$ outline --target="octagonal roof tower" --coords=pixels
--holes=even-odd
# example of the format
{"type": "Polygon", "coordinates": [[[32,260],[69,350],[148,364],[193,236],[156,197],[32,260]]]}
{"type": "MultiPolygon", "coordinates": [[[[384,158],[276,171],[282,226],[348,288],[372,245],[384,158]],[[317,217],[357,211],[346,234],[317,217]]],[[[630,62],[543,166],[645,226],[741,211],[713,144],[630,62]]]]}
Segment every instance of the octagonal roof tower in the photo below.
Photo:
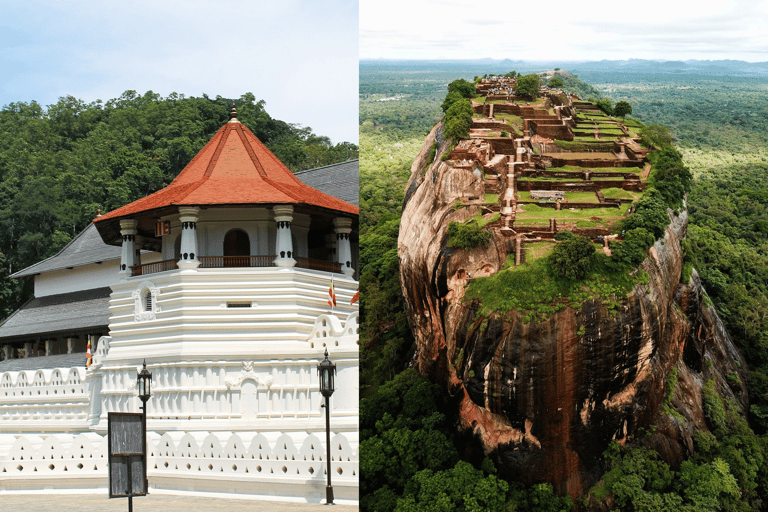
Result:
{"type": "Polygon", "coordinates": [[[293,205],[299,210],[336,216],[357,217],[359,209],[355,206],[317,190],[303,183],[244,125],[237,118],[233,107],[231,118],[168,186],[150,195],[102,215],[94,220],[98,230],[105,242],[112,245],[121,245],[119,220],[129,218],[139,218],[138,232],[146,237],[152,238],[156,226],[153,220],[176,210],[181,206],[216,207],[293,205]]]}

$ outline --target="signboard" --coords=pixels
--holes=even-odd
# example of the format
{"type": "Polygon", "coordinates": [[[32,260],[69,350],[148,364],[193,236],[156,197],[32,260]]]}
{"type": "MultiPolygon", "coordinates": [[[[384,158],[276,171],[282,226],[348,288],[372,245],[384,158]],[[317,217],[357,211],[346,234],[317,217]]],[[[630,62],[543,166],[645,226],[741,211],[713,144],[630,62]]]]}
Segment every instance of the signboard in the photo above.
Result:
{"type": "Polygon", "coordinates": [[[156,236],[161,237],[159,236],[171,235],[170,221],[158,221],[156,224],[156,236]]]}
{"type": "Polygon", "coordinates": [[[143,413],[131,413],[109,412],[108,417],[109,482],[109,498],[143,496],[147,494],[146,462],[146,436],[144,418],[143,413]]]}

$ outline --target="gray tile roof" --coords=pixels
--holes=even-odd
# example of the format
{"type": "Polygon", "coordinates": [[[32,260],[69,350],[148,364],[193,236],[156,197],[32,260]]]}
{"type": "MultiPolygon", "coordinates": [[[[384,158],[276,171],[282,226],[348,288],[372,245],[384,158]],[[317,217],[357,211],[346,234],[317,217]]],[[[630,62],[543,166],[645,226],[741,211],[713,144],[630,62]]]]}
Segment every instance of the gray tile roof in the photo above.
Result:
{"type": "Polygon", "coordinates": [[[18,359],[12,359],[0,362],[0,373],[12,371],[45,369],[64,368],[69,368],[81,366],[85,366],[86,360],[86,353],[80,352],[81,353],[66,354],[38,357],[34,357],[18,359]]]}
{"type": "Polygon", "coordinates": [[[302,171],[295,173],[296,177],[300,179],[303,183],[332,196],[359,207],[359,159],[349,161],[302,171]]]}
{"type": "Polygon", "coordinates": [[[112,290],[108,287],[100,288],[37,298],[32,299],[6,319],[0,326],[0,342],[15,339],[35,337],[39,335],[47,335],[73,333],[77,331],[87,330],[95,332],[106,332],[109,321],[109,297],[112,290]]]}
{"type": "Polygon", "coordinates": [[[49,271],[62,269],[111,260],[120,259],[121,255],[121,247],[108,245],[103,242],[94,224],[90,224],[57,254],[11,275],[12,278],[17,278],[31,276],[49,271]]]}

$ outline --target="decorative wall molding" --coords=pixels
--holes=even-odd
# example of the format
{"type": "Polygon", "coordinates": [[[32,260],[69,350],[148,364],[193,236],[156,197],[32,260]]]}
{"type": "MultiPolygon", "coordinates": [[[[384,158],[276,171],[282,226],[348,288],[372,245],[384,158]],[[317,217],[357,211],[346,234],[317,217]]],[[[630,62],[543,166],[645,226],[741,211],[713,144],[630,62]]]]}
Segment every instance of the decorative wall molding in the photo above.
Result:
{"type": "Polygon", "coordinates": [[[134,302],[134,321],[138,322],[143,321],[155,320],[157,312],[160,312],[160,307],[158,304],[158,297],[161,290],[149,281],[145,281],[140,284],[138,288],[130,294],[134,302]],[[146,303],[147,293],[151,298],[151,308],[147,308],[147,301],[146,303]]]}
{"type": "Polygon", "coordinates": [[[239,374],[225,378],[225,383],[228,389],[234,389],[239,390],[243,382],[248,379],[251,379],[260,385],[269,388],[273,384],[274,379],[271,375],[263,374],[265,373],[257,374],[253,369],[253,361],[243,362],[244,369],[239,374]]]}

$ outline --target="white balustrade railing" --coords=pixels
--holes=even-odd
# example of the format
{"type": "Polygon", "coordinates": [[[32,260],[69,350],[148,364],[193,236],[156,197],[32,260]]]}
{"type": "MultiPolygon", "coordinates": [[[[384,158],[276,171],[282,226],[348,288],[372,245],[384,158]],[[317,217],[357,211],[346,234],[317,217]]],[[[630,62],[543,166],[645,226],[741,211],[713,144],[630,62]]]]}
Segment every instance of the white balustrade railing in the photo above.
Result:
{"type": "Polygon", "coordinates": [[[49,426],[55,423],[69,423],[68,429],[72,429],[72,423],[86,422],[88,416],[90,404],[88,383],[85,377],[85,367],[36,370],[24,370],[4,373],[0,378],[0,431],[16,431],[19,427],[19,422],[47,422],[49,426]]]}

